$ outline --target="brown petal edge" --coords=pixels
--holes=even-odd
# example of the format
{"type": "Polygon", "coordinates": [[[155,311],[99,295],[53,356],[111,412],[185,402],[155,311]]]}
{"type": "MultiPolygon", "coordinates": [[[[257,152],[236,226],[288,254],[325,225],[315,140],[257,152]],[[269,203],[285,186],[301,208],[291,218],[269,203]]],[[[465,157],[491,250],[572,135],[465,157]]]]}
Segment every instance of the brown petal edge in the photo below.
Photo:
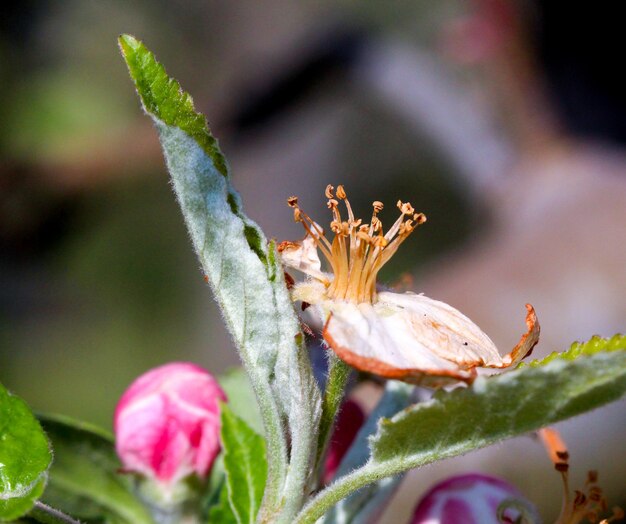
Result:
{"type": "Polygon", "coordinates": [[[332,317],[332,313],[328,319],[322,333],[324,340],[340,359],[356,369],[386,378],[398,380],[417,385],[429,387],[436,387],[453,384],[460,381],[471,384],[476,377],[476,369],[462,370],[421,369],[415,368],[397,368],[376,358],[364,357],[355,353],[348,348],[337,344],[327,330],[332,317]]]}
{"type": "Polygon", "coordinates": [[[527,326],[527,332],[523,334],[519,342],[510,353],[504,356],[502,364],[498,365],[490,365],[485,367],[498,368],[500,369],[509,367],[518,363],[523,359],[531,354],[536,344],[538,343],[540,334],[540,325],[533,307],[531,304],[526,304],[527,313],[525,321],[527,326]]]}

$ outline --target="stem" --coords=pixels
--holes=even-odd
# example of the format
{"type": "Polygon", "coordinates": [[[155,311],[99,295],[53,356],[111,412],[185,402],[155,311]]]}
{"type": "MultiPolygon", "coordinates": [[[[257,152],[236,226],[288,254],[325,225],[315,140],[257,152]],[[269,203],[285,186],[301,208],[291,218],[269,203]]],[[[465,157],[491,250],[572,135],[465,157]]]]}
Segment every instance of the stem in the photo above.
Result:
{"type": "Polygon", "coordinates": [[[397,460],[392,462],[388,462],[381,464],[368,463],[362,467],[339,479],[312,498],[295,519],[293,524],[313,524],[338,502],[352,493],[361,488],[385,477],[392,476],[411,468],[406,465],[403,460],[397,460]]]}
{"type": "Polygon", "coordinates": [[[36,501],[33,508],[30,513],[33,517],[44,519],[46,523],[53,524],[81,524],[79,521],[60,511],[40,501],[36,501]]]}
{"type": "Polygon", "coordinates": [[[323,460],[327,449],[337,413],[343,399],[346,385],[351,374],[352,368],[345,363],[333,353],[329,356],[330,368],[322,405],[322,412],[321,416],[315,467],[316,474],[313,478],[318,479],[323,466],[323,460]]]}

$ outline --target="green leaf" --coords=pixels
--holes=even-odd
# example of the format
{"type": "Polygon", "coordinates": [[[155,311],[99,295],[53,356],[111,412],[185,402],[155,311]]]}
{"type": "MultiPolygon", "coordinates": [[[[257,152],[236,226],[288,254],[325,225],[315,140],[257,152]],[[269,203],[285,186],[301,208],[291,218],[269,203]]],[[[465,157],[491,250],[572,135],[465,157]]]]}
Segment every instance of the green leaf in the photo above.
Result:
{"type": "Polygon", "coordinates": [[[471,387],[456,389],[450,392],[440,391],[430,401],[409,407],[392,418],[380,420],[377,435],[370,440],[371,456],[367,464],[340,479],[312,499],[294,521],[299,524],[314,522],[338,501],[365,485],[410,469],[487,446],[501,440],[526,433],[588,411],[618,399],[626,393],[626,336],[610,339],[593,339],[588,344],[577,345],[560,356],[547,358],[534,365],[490,377],[479,377],[471,387]]]}
{"type": "Polygon", "coordinates": [[[209,508],[209,524],[239,524],[233,512],[228,496],[228,491],[226,485],[222,485],[219,494],[218,502],[209,508]]]}
{"type": "Polygon", "coordinates": [[[620,351],[626,348],[626,336],[621,334],[617,334],[609,339],[603,338],[596,335],[586,342],[574,342],[567,351],[561,352],[554,352],[542,359],[536,359],[529,362],[523,362],[518,365],[518,370],[527,366],[534,367],[542,366],[555,360],[574,360],[583,355],[593,355],[597,353],[604,352],[620,351]]]}
{"type": "Polygon", "coordinates": [[[235,368],[218,377],[218,380],[228,399],[228,406],[233,413],[242,419],[257,433],[263,434],[263,425],[253,390],[248,377],[243,369],[239,368],[235,368]]]}
{"type": "MultiPolygon", "coordinates": [[[[472,387],[438,393],[433,400],[408,409],[394,418],[381,420],[378,435],[371,441],[373,462],[406,460],[417,465],[479,448],[503,439],[522,434],[585,412],[617,399],[626,392],[626,338],[622,338],[622,347],[589,355],[583,354],[576,358],[566,354],[561,358],[549,359],[542,363],[491,377],[479,377],[472,387]]],[[[609,340],[603,344],[609,346],[609,340]]]]}
{"type": "Polygon", "coordinates": [[[182,91],[178,83],[167,75],[163,67],[143,44],[131,36],[123,34],[118,41],[145,110],[153,120],[159,133],[168,169],[196,252],[235,342],[257,398],[268,443],[268,478],[263,507],[265,520],[274,519],[279,511],[284,522],[290,522],[302,504],[315,454],[320,406],[320,394],[314,379],[295,312],[290,300],[275,245],[269,244],[259,227],[242,213],[239,194],[232,187],[225,162],[203,116],[194,110],[191,97],[182,91]]]}
{"type": "Polygon", "coordinates": [[[45,503],[75,517],[84,522],[111,522],[133,524],[152,524],[153,522],[147,510],[133,495],[131,478],[127,475],[119,473],[120,464],[115,453],[112,437],[99,428],[64,417],[41,416],[40,421],[51,440],[55,451],[55,459],[50,471],[49,484],[42,498],[45,503]]]}
{"type": "Polygon", "coordinates": [[[264,439],[250,428],[243,420],[235,415],[225,403],[221,409],[221,440],[223,448],[228,498],[232,509],[239,524],[254,524],[262,500],[267,474],[266,449],[264,439]]]}
{"type": "Polygon", "coordinates": [[[28,512],[44,490],[52,457],[47,438],[26,402],[8,392],[0,383],[0,521],[14,520],[28,512]]]}

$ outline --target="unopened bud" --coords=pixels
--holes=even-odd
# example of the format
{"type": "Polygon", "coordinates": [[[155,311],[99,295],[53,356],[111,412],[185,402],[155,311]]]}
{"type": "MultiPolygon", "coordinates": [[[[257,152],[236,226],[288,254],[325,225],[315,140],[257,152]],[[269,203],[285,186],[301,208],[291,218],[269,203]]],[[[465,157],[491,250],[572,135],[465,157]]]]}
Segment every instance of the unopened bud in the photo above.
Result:
{"type": "Polygon", "coordinates": [[[193,474],[202,479],[207,477],[214,461],[220,450],[220,422],[219,403],[226,400],[226,395],[211,374],[194,364],[180,362],[167,364],[147,372],[136,379],[122,396],[116,408],[114,422],[116,449],[125,470],[139,474],[166,488],[193,474]]]}

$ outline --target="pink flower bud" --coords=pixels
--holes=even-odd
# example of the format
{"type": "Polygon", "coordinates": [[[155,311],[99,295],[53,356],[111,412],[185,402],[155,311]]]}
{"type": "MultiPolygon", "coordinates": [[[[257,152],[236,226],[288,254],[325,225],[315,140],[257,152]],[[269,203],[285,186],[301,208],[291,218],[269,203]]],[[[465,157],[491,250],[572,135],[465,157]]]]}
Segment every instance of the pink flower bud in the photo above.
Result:
{"type": "MultiPolygon", "coordinates": [[[[501,524],[497,516],[497,508],[504,500],[511,499],[519,500],[532,508],[517,489],[501,479],[477,473],[472,473],[451,477],[441,482],[430,489],[417,505],[411,524],[501,524]]],[[[514,522],[519,515],[517,510],[510,508],[505,511],[505,521],[514,522]]]]}
{"type": "Polygon", "coordinates": [[[344,402],[337,418],[336,426],[330,441],[328,454],[325,463],[324,476],[324,480],[327,484],[332,480],[344,456],[350,447],[365,420],[365,413],[358,403],[349,399],[344,402]]]}
{"type": "Polygon", "coordinates": [[[161,485],[168,486],[195,472],[201,479],[207,476],[220,449],[219,435],[220,431],[219,402],[227,400],[225,394],[211,374],[192,363],[177,362],[164,365],[147,372],[136,379],[122,396],[116,408],[114,422],[116,449],[125,470],[146,476],[161,485]]]}

